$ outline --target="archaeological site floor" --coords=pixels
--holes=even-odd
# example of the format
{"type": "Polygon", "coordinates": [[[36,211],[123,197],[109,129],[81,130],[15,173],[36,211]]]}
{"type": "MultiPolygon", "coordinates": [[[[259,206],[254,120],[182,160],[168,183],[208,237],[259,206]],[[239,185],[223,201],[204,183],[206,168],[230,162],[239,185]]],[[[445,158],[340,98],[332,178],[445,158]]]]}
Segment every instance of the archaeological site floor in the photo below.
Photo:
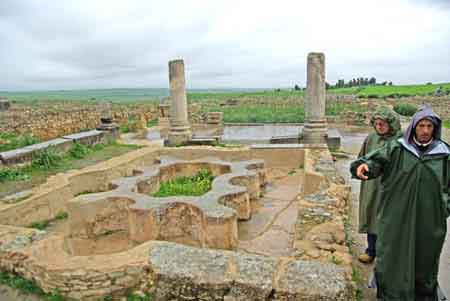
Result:
{"type": "Polygon", "coordinates": [[[47,292],[57,291],[63,296],[86,300],[100,300],[106,296],[121,296],[130,291],[150,293],[158,300],[198,299],[204,300],[274,300],[317,299],[350,300],[354,293],[351,277],[351,255],[346,244],[344,227],[350,190],[337,174],[331,157],[326,147],[320,145],[312,149],[304,145],[260,146],[254,147],[224,148],[204,147],[184,147],[166,148],[158,146],[147,146],[101,163],[78,170],[73,170],[50,177],[47,182],[33,189],[30,197],[17,203],[0,205],[0,270],[18,274],[34,281],[47,292]],[[154,199],[149,195],[160,181],[196,172],[205,167],[215,174],[212,189],[203,196],[154,199]],[[68,218],[54,222],[46,232],[29,228],[31,223],[53,218],[62,212],[67,213],[68,218]]]}

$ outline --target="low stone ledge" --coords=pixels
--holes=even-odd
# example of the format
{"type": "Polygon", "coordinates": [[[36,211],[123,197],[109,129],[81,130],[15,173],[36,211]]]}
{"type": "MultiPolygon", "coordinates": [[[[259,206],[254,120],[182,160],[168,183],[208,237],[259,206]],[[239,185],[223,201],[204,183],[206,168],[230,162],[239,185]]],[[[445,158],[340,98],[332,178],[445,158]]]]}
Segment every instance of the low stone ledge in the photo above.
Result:
{"type": "Polygon", "coordinates": [[[62,136],[62,138],[66,139],[71,140],[76,143],[78,143],[86,145],[95,145],[99,143],[104,143],[105,141],[104,137],[105,133],[104,131],[94,130],[89,130],[91,131],[82,132],[74,134],[62,136]]]}
{"type": "Polygon", "coordinates": [[[226,297],[240,300],[352,300],[352,289],[351,282],[348,278],[346,269],[330,264],[303,261],[244,254],[227,251],[220,251],[194,248],[170,243],[162,243],[154,246],[150,251],[149,263],[152,268],[152,276],[155,287],[156,300],[222,300],[226,297]]]}
{"type": "Polygon", "coordinates": [[[21,148],[0,153],[0,159],[4,165],[10,165],[27,162],[32,160],[33,155],[38,152],[46,149],[50,147],[55,148],[59,150],[66,151],[70,148],[73,142],[69,140],[61,138],[50,140],[45,142],[31,145],[21,148]]]}
{"type": "Polygon", "coordinates": [[[91,131],[82,132],[64,136],[51,140],[8,151],[0,153],[0,160],[3,165],[11,165],[28,162],[32,160],[34,154],[50,147],[56,148],[57,150],[66,151],[71,147],[73,143],[78,143],[86,145],[94,145],[100,143],[106,143],[112,140],[108,131],[91,130],[91,131]]]}

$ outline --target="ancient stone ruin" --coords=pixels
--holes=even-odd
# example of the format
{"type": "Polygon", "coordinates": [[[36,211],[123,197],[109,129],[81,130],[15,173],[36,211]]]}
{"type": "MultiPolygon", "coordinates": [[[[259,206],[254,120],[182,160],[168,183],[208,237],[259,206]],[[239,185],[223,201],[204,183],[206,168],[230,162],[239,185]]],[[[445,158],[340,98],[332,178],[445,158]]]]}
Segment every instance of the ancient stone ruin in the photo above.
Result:
{"type": "Polygon", "coordinates": [[[69,227],[67,238],[67,244],[70,254],[77,255],[103,254],[122,251],[151,240],[171,241],[202,248],[225,249],[232,250],[236,248],[238,239],[237,220],[250,220],[252,213],[251,203],[257,200],[265,183],[264,162],[255,160],[251,161],[226,162],[212,158],[192,161],[183,161],[172,158],[161,158],[161,164],[146,168],[132,170],[135,176],[115,180],[110,183],[112,190],[107,192],[80,195],[68,203],[69,227]],[[159,189],[160,182],[170,180],[180,176],[192,176],[201,170],[208,170],[216,177],[209,192],[199,197],[171,197],[159,198],[150,196],[159,189]]]}
{"type": "Polygon", "coordinates": [[[326,102],[325,71],[325,55],[322,53],[309,53],[307,59],[307,84],[305,102],[305,120],[304,127],[299,135],[291,136],[276,136],[271,138],[271,143],[279,144],[282,143],[302,143],[311,145],[316,144],[322,144],[326,143],[331,149],[338,149],[340,146],[340,142],[341,138],[339,133],[335,130],[328,129],[325,113],[326,102]]]}
{"type": "Polygon", "coordinates": [[[174,60],[169,62],[170,97],[172,101],[170,119],[170,128],[168,141],[168,145],[174,146],[184,144],[192,138],[192,134],[188,120],[187,101],[185,87],[185,83],[184,64],[183,60],[174,60]]]}
{"type": "MultiPolygon", "coordinates": [[[[59,291],[63,296],[83,300],[102,300],[106,298],[119,298],[127,292],[151,293],[158,300],[350,300],[354,298],[354,285],[351,279],[351,257],[345,241],[344,225],[350,190],[338,175],[326,144],[329,136],[324,118],[324,54],[311,54],[308,58],[308,110],[304,136],[308,143],[299,144],[298,136],[293,144],[265,144],[237,147],[179,146],[196,142],[196,137],[188,119],[183,60],[169,61],[171,103],[168,141],[169,147],[147,141],[141,142],[144,147],[84,169],[73,170],[50,177],[45,184],[36,187],[19,201],[0,200],[0,269],[31,279],[47,292],[59,291]],[[154,197],[162,182],[196,174],[200,170],[208,170],[214,177],[210,191],[198,196],[154,197]],[[30,223],[54,219],[63,212],[69,217],[47,232],[29,228],[30,223]]],[[[206,127],[221,124],[222,114],[209,114],[206,127]]],[[[160,106],[161,118],[167,118],[167,106],[160,106]]],[[[105,109],[103,124],[109,125],[108,108],[105,109]]]]}
{"type": "Polygon", "coordinates": [[[305,123],[303,131],[302,140],[306,143],[326,143],[327,131],[327,123],[325,115],[325,57],[323,53],[309,53],[307,60],[307,83],[305,107],[305,123]]]}
{"type": "Polygon", "coordinates": [[[348,265],[350,256],[345,245],[341,212],[345,209],[349,191],[336,180],[327,148],[312,151],[299,146],[260,145],[252,148],[220,149],[205,146],[168,148],[146,147],[88,168],[68,172],[51,177],[47,183],[34,189],[26,199],[15,203],[0,202],[0,218],[5,226],[0,226],[0,268],[35,280],[46,292],[57,290],[66,296],[84,300],[100,300],[108,295],[119,296],[130,289],[154,294],[156,300],[176,300],[189,298],[199,300],[282,300],[299,299],[350,300],[353,294],[348,265]],[[184,197],[156,198],[151,196],[161,182],[182,175],[191,175],[206,167],[215,177],[211,190],[200,197],[184,197]],[[61,212],[67,212],[69,217],[64,223],[64,231],[47,233],[25,227],[33,222],[54,218],[61,212]],[[294,168],[298,168],[295,174],[287,173],[294,168]],[[333,264],[332,260],[342,264],[333,264]]]}

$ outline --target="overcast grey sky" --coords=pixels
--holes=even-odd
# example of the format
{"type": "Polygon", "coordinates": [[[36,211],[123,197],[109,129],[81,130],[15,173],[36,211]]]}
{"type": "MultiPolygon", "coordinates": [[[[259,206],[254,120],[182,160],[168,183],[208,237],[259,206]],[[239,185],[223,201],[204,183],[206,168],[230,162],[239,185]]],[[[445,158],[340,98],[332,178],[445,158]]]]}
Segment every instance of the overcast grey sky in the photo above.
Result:
{"type": "Polygon", "coordinates": [[[52,1],[30,0],[0,0],[0,90],[59,89],[143,87],[168,87],[168,60],[182,57],[185,61],[187,84],[191,88],[223,88],[227,87],[258,88],[291,87],[295,84],[305,85],[307,52],[325,52],[327,81],[334,84],[339,78],[366,77],[375,76],[379,81],[388,80],[398,84],[434,82],[450,82],[450,0],[337,0],[291,1],[236,0],[216,1],[198,0],[174,1],[102,0],[52,1]]]}

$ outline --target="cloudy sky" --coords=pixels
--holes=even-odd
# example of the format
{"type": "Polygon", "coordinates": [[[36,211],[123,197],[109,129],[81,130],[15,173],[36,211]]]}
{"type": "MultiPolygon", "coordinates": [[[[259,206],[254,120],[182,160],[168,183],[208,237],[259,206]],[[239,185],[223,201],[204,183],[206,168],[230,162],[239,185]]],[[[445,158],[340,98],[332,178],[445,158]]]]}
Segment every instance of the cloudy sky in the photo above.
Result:
{"type": "Polygon", "coordinates": [[[172,1],[148,0],[76,0],[45,1],[37,0],[0,0],[0,90],[112,88],[135,87],[168,88],[168,60],[182,57],[185,61],[187,85],[191,88],[262,88],[291,87],[295,84],[306,85],[306,59],[308,52],[324,52],[326,57],[327,82],[334,83],[340,78],[365,77],[375,76],[378,81],[392,81],[396,84],[435,82],[450,82],[450,0],[348,0],[344,1],[326,0],[302,1],[227,0],[223,1],[201,0],[172,1]]]}

